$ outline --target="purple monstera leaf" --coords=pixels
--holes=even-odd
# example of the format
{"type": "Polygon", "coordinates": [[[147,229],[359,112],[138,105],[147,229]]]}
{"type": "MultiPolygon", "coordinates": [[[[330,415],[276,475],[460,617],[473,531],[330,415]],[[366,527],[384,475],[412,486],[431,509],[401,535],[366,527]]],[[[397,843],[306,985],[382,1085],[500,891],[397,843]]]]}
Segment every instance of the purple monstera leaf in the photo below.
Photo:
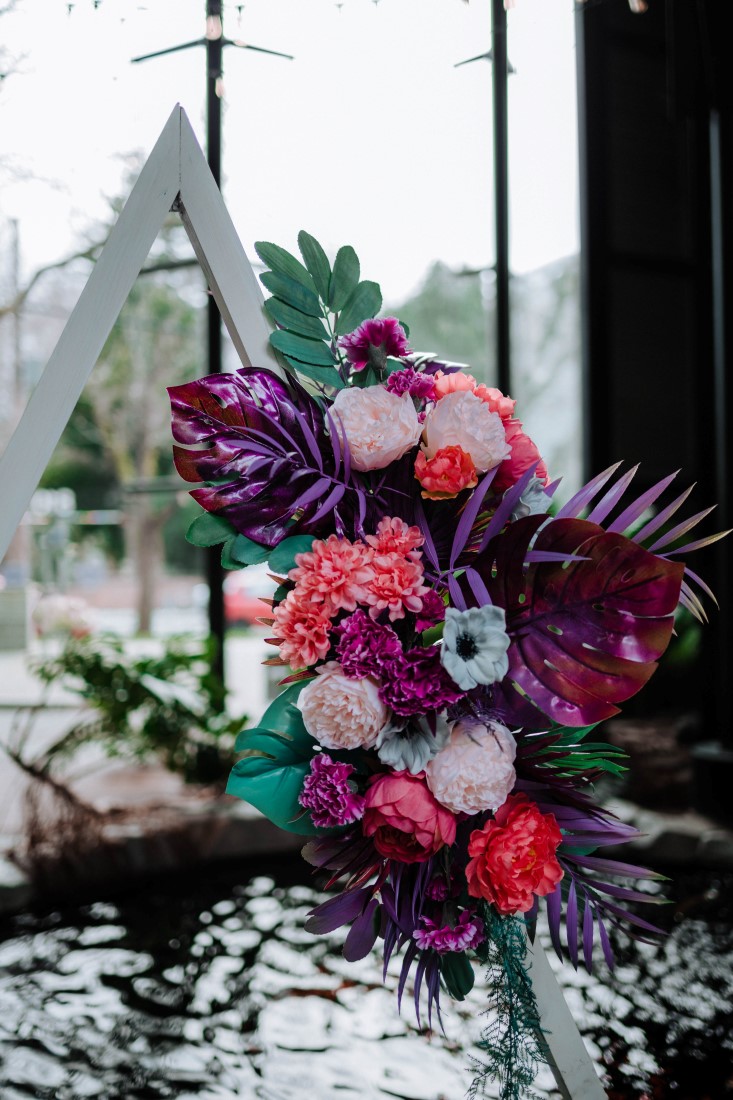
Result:
{"type": "Polygon", "coordinates": [[[207,511],[227,517],[237,531],[263,546],[273,547],[288,535],[320,532],[335,525],[333,513],[346,495],[358,493],[343,462],[343,446],[334,433],[327,433],[322,411],[310,395],[295,381],[284,382],[270,371],[246,367],[235,374],[213,375],[169,389],[172,408],[172,429],[175,440],[174,457],[177,470],[187,482],[208,483],[190,493],[207,511]]]}
{"type": "Polygon", "coordinates": [[[510,639],[509,670],[498,691],[509,711],[513,709],[512,695],[519,704],[527,724],[540,729],[543,713],[561,725],[580,726],[593,724],[619,712],[616,705],[633,695],[646,683],[670,640],[683,577],[683,565],[656,556],[620,534],[607,532],[593,522],[574,519],[552,519],[534,516],[516,522],[488,545],[477,566],[494,603],[505,608],[510,639]],[[536,722],[527,721],[528,701],[538,709],[536,722]],[[530,552],[528,546],[541,526],[530,552]]]}

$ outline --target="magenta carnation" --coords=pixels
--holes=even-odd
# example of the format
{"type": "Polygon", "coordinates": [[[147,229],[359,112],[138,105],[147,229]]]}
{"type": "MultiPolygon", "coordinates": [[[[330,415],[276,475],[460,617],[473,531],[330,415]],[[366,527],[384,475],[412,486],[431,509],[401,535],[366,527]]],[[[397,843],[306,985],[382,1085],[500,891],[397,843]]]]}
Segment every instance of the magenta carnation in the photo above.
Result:
{"type": "Polygon", "coordinates": [[[328,828],[349,824],[363,817],[365,805],[365,799],[354,792],[348,780],[354,770],[353,765],[335,762],[325,752],[313,757],[310,766],[310,772],[305,778],[302,791],[299,796],[299,803],[305,808],[310,810],[314,824],[320,828],[328,828]]]}
{"type": "Polygon", "coordinates": [[[333,631],[340,636],[336,649],[337,658],[346,677],[356,679],[370,677],[381,678],[385,663],[401,657],[402,653],[401,645],[395,632],[391,627],[377,623],[361,609],[357,609],[333,631]]]}
{"type": "Polygon", "coordinates": [[[472,911],[464,910],[461,914],[457,924],[453,927],[449,925],[441,926],[426,917],[420,917],[424,928],[415,930],[412,935],[419,948],[423,950],[431,948],[440,954],[452,952],[461,952],[474,948],[485,939],[483,923],[472,911]]]}
{"type": "Polygon", "coordinates": [[[339,341],[339,345],[346,353],[348,359],[355,371],[360,371],[371,365],[379,372],[385,368],[387,356],[402,357],[410,351],[405,332],[397,319],[393,318],[367,319],[354,331],[342,337],[339,341]]]}
{"type": "Polygon", "coordinates": [[[408,367],[402,370],[396,371],[391,374],[385,383],[386,387],[390,392],[400,396],[405,393],[419,399],[434,400],[436,395],[434,381],[432,377],[408,367]]]}
{"type": "Polygon", "coordinates": [[[431,589],[422,596],[423,606],[416,619],[416,631],[419,633],[445,620],[445,605],[442,599],[435,590],[431,589]]]}
{"type": "Polygon", "coordinates": [[[383,702],[396,713],[403,716],[422,715],[429,711],[439,711],[461,699],[464,694],[442,666],[438,649],[432,646],[425,648],[413,648],[398,658],[385,662],[379,695],[383,702]]]}

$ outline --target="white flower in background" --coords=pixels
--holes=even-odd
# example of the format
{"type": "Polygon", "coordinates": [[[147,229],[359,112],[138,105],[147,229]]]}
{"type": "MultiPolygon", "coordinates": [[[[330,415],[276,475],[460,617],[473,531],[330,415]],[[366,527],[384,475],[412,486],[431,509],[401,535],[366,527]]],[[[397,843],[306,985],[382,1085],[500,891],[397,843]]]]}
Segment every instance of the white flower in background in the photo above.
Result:
{"type": "Polygon", "coordinates": [[[504,678],[508,670],[508,651],[510,640],[506,632],[506,620],[504,608],[488,605],[484,607],[461,611],[451,608],[446,609],[441,656],[441,663],[461,690],[468,691],[479,685],[489,685],[504,678]]]}
{"type": "Polygon", "coordinates": [[[450,728],[445,718],[441,715],[436,716],[435,732],[433,733],[427,720],[424,716],[405,718],[393,714],[392,720],[379,733],[376,743],[377,752],[381,761],[398,771],[406,770],[411,774],[416,775],[425,769],[427,763],[444,748],[449,738],[450,728]]]}
{"type": "Polygon", "coordinates": [[[67,634],[74,638],[82,638],[91,633],[91,625],[89,617],[89,608],[86,602],[82,599],[55,593],[51,593],[40,597],[32,613],[32,619],[40,637],[67,634]]]}
{"type": "Polygon", "coordinates": [[[495,467],[511,455],[511,446],[507,443],[504,425],[500,416],[489,408],[488,404],[471,392],[458,390],[444,395],[428,412],[424,423],[423,450],[429,461],[438,451],[450,446],[458,446],[469,455],[478,472],[483,473],[495,467]]]}
{"type": "Polygon", "coordinates": [[[516,781],[514,762],[516,754],[516,743],[512,734],[501,722],[490,720],[485,723],[468,716],[453,723],[448,743],[426,766],[426,782],[437,801],[455,813],[475,814],[487,810],[495,811],[505,802],[516,781]]]}

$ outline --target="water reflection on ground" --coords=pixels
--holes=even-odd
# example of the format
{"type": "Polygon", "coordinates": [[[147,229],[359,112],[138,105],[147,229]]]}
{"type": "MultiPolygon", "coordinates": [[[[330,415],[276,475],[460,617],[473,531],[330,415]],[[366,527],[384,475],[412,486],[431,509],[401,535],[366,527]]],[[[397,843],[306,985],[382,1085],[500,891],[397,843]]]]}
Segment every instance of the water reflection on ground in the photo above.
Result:
{"type": "MultiPolygon", "coordinates": [[[[301,930],[305,914],[319,896],[284,868],[260,867],[249,881],[229,869],[194,871],[188,880],[157,884],[136,895],[41,915],[16,917],[0,927],[0,1096],[5,1100],[79,1100],[83,1098],[209,1100],[251,1097],[263,1100],[329,1100],[461,1100],[470,1081],[468,1065],[484,1008],[480,986],[464,1005],[446,1004],[446,1037],[418,1035],[407,1012],[399,1018],[392,991],[383,989],[377,956],[354,966],[339,957],[338,936],[315,938],[301,930]]],[[[619,970],[612,985],[562,967],[560,980],[598,1064],[604,1066],[612,1098],[701,1100],[733,1096],[733,876],[716,880],[683,878],[676,887],[685,900],[669,910],[674,932],[662,949],[644,946],[619,950],[619,970]]],[[[537,1080],[539,1098],[557,1097],[547,1070],[537,1080]]]]}

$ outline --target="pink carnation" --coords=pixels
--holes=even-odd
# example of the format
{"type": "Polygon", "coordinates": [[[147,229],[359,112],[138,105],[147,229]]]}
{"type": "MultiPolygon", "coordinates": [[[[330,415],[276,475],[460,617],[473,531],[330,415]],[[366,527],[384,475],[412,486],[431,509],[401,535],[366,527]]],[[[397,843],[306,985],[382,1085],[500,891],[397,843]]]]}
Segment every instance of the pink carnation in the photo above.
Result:
{"type": "Polygon", "coordinates": [[[379,697],[378,684],[370,679],[353,680],[346,677],[338,662],[329,661],[318,668],[316,678],[310,681],[301,692],[298,701],[306,729],[324,747],[336,750],[345,750],[372,747],[376,742],[379,733],[388,720],[389,712],[379,697]]]}
{"type": "Polygon", "coordinates": [[[421,371],[417,371],[410,367],[391,373],[385,384],[388,391],[399,396],[407,392],[414,398],[426,400],[434,400],[436,395],[433,378],[421,371]]]}
{"type": "Polygon", "coordinates": [[[504,420],[512,417],[516,404],[516,400],[504,395],[500,390],[494,387],[488,387],[484,384],[480,384],[475,387],[474,392],[476,396],[487,403],[491,411],[495,412],[504,420]]]}
{"type": "Polygon", "coordinates": [[[434,376],[434,383],[436,399],[440,399],[450,393],[458,391],[474,391],[476,384],[476,380],[472,375],[459,371],[447,374],[439,369],[434,376]]]}
{"type": "Polygon", "coordinates": [[[356,793],[355,785],[349,780],[354,771],[353,765],[334,761],[326,753],[320,753],[311,760],[309,774],[305,777],[302,790],[298,799],[300,805],[310,810],[313,823],[320,828],[331,828],[349,824],[359,819],[364,813],[365,799],[356,793]]]}
{"type": "Polygon", "coordinates": [[[500,465],[492,485],[492,490],[497,493],[501,493],[515,484],[533,464],[538,463],[534,476],[544,485],[549,481],[547,467],[535,443],[522,430],[522,422],[515,419],[509,419],[504,422],[506,441],[510,449],[510,454],[500,465]]]}
{"type": "Polygon", "coordinates": [[[357,604],[365,601],[369,582],[374,578],[374,571],[371,565],[372,551],[361,542],[352,544],[348,539],[331,534],[326,540],[314,540],[311,550],[295,555],[296,567],[290,571],[289,578],[295,582],[298,592],[318,604],[322,604],[329,616],[334,616],[339,610],[354,611],[357,604]]]}
{"type": "Polygon", "coordinates": [[[448,925],[442,926],[426,917],[420,917],[423,928],[413,931],[413,938],[421,950],[432,949],[441,954],[452,952],[462,952],[474,948],[485,940],[483,922],[473,911],[464,910],[454,926],[448,925]]]}
{"type": "Polygon", "coordinates": [[[415,630],[420,633],[441,622],[445,619],[445,605],[442,598],[434,589],[431,589],[422,596],[423,606],[417,618],[415,630]]]}
{"type": "Polygon", "coordinates": [[[406,611],[416,613],[422,610],[422,595],[428,591],[428,587],[423,584],[423,567],[421,562],[412,560],[399,554],[378,554],[373,557],[374,577],[369,586],[365,601],[370,607],[370,614],[375,620],[382,611],[388,610],[390,621],[404,618],[406,611]]]}
{"type": "Polygon", "coordinates": [[[336,650],[337,657],[346,676],[353,679],[359,679],[370,676],[380,679],[385,662],[401,657],[402,647],[397,635],[391,627],[377,623],[361,609],[357,609],[354,613],[337,626],[334,632],[339,638],[336,650]]]}
{"type": "Polygon", "coordinates": [[[424,537],[417,526],[409,526],[401,519],[397,517],[384,517],[377,525],[376,534],[366,536],[366,541],[378,554],[393,553],[406,556],[424,544],[424,537]]]}
{"type": "Polygon", "coordinates": [[[308,595],[295,590],[289,593],[285,600],[274,610],[273,637],[280,639],[280,657],[294,668],[300,668],[313,665],[326,656],[330,646],[329,636],[330,618],[324,605],[313,602],[308,595]]]}

